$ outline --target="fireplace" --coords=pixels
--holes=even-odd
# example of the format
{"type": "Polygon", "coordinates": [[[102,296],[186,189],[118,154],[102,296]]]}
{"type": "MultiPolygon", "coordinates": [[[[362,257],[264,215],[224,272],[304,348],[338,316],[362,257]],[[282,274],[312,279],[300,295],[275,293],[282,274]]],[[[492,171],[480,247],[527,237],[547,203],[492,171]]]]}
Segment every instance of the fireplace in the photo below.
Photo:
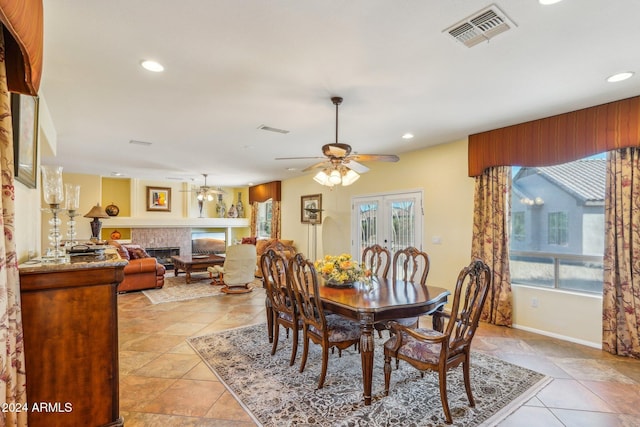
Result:
{"type": "Polygon", "coordinates": [[[167,270],[173,270],[173,263],[171,257],[180,255],[180,247],[159,247],[157,248],[145,248],[146,251],[151,257],[155,257],[159,263],[164,265],[167,270]]]}

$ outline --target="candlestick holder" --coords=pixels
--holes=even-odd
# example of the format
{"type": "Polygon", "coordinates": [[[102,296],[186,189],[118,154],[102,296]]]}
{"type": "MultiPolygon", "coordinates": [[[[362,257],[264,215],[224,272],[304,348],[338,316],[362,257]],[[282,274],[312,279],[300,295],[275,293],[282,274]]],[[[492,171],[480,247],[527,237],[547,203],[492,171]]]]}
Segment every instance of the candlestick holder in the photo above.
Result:
{"type": "Polygon", "coordinates": [[[69,221],[67,223],[67,236],[68,238],[65,247],[69,249],[77,245],[76,236],[76,224],[75,217],[78,215],[77,210],[79,206],[80,185],[72,184],[65,184],[65,204],[67,213],[69,217],[69,221]]]}
{"type": "Polygon", "coordinates": [[[71,248],[79,243],[76,240],[76,230],[75,226],[76,224],[75,217],[79,214],[74,210],[66,210],[69,217],[69,221],[67,223],[67,235],[68,239],[65,245],[67,248],[71,248]]]}
{"type": "Polygon", "coordinates": [[[52,214],[52,218],[49,221],[50,229],[48,234],[49,246],[45,259],[46,261],[55,262],[62,262],[65,258],[65,252],[60,246],[60,219],[58,216],[59,212],[63,210],[60,206],[64,199],[62,176],[62,166],[42,166],[42,178],[44,198],[49,207],[42,210],[52,214]]]}

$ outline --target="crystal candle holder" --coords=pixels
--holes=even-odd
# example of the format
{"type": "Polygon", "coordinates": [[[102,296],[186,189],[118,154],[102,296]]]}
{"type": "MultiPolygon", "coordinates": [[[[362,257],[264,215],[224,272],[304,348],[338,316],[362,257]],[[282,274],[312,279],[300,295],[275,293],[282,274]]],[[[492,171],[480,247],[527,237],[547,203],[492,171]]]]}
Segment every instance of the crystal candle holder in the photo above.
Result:
{"type": "Polygon", "coordinates": [[[77,210],[79,207],[80,189],[80,185],[72,184],[65,184],[65,205],[69,219],[67,223],[67,235],[68,239],[65,245],[66,247],[70,248],[77,245],[76,236],[76,224],[75,217],[78,215],[77,210]]]}
{"type": "Polygon", "coordinates": [[[43,209],[53,214],[49,221],[50,229],[48,235],[50,247],[47,251],[47,258],[52,261],[56,262],[65,259],[65,251],[60,248],[60,218],[57,216],[62,209],[61,205],[64,200],[63,184],[62,177],[62,166],[42,166],[42,184],[45,202],[49,205],[49,209],[43,209]]]}

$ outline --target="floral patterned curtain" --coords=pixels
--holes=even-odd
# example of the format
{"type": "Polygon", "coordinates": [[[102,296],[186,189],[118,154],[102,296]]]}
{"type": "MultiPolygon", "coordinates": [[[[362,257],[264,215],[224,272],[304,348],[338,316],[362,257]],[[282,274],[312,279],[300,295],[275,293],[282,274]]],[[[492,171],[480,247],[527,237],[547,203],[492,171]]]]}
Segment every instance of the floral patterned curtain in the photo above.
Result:
{"type": "MultiPolygon", "coordinates": [[[[26,401],[26,390],[25,367],[20,296],[19,277],[15,244],[13,240],[15,211],[14,206],[14,180],[13,145],[10,100],[7,84],[5,60],[5,47],[2,30],[0,33],[0,171],[2,183],[2,194],[0,198],[0,209],[2,216],[3,239],[0,239],[0,403],[25,405],[26,401]]],[[[0,412],[0,425],[11,426],[27,426],[27,416],[25,411],[4,411],[0,412]]]]}
{"type": "Polygon", "coordinates": [[[509,242],[508,238],[510,207],[509,195],[510,167],[503,166],[489,168],[480,176],[475,177],[474,211],[472,245],[472,257],[482,259],[492,270],[492,280],[490,294],[483,308],[481,320],[498,325],[512,326],[512,294],[510,282],[509,257],[509,242]]]}
{"type": "Polygon", "coordinates": [[[607,183],[605,206],[605,243],[603,299],[603,349],[617,355],[640,358],[640,148],[625,148],[608,152],[607,183]]]}
{"type": "Polygon", "coordinates": [[[281,239],[281,201],[274,200],[272,203],[272,213],[271,234],[271,238],[281,239]]]}
{"type": "Polygon", "coordinates": [[[250,236],[257,236],[257,225],[258,207],[258,203],[259,202],[255,201],[249,206],[251,206],[250,221],[250,236]]]}

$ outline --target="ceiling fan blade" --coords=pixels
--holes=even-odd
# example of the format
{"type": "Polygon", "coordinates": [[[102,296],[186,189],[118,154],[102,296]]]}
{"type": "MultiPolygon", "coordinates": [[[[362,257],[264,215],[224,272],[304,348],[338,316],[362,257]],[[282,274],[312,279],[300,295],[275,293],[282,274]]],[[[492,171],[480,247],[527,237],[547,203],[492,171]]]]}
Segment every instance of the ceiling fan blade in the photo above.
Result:
{"type": "Polygon", "coordinates": [[[324,159],[324,157],[318,156],[313,156],[311,157],[281,157],[273,159],[275,160],[301,160],[320,159],[324,159]]]}
{"type": "Polygon", "coordinates": [[[395,162],[399,161],[399,157],[396,155],[392,155],[370,154],[355,154],[349,158],[351,159],[364,162],[372,161],[376,161],[395,162]]]}
{"type": "Polygon", "coordinates": [[[310,166],[302,170],[302,172],[307,172],[313,169],[319,168],[322,167],[331,167],[331,162],[323,161],[310,166]]]}
{"type": "Polygon", "coordinates": [[[370,169],[366,166],[353,160],[351,158],[349,159],[344,161],[343,164],[347,167],[351,169],[360,174],[368,172],[370,169]]]}

